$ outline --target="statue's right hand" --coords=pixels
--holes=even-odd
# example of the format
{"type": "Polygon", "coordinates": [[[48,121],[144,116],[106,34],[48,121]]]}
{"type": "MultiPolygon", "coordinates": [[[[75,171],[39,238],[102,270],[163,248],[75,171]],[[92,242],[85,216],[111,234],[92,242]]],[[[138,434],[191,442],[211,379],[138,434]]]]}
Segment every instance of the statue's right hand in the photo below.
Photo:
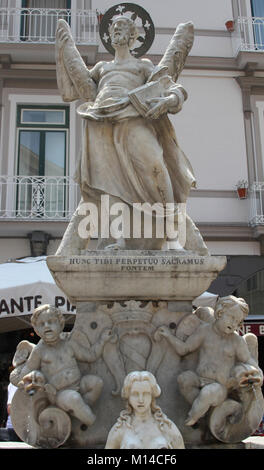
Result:
{"type": "Polygon", "coordinates": [[[40,371],[32,371],[23,377],[23,379],[18,383],[18,387],[20,388],[24,388],[26,392],[31,394],[33,391],[33,393],[38,389],[44,389],[45,379],[43,375],[40,371]]]}

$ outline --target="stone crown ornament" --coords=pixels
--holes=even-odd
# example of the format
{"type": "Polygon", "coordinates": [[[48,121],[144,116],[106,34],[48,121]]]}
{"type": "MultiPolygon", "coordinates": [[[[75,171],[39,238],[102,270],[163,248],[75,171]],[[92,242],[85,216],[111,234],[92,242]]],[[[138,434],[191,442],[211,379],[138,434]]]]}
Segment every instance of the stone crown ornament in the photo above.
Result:
{"type": "Polygon", "coordinates": [[[115,18],[118,17],[123,16],[133,21],[139,30],[139,34],[131,49],[131,53],[134,57],[138,58],[144,55],[148,51],[152,44],[155,36],[155,32],[154,25],[150,16],[145,9],[140,6],[133,3],[120,3],[108,9],[101,19],[99,31],[100,37],[104,46],[110,54],[115,55],[115,51],[111,44],[109,30],[115,18]]]}

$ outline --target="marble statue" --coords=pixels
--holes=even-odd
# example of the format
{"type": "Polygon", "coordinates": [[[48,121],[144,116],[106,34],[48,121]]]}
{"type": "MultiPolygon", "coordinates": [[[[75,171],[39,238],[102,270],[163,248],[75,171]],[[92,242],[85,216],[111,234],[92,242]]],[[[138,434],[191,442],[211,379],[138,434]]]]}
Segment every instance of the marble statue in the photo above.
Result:
{"type": "MultiPolygon", "coordinates": [[[[231,442],[233,438],[237,439],[237,433],[241,434],[242,440],[244,431],[242,421],[245,417],[243,413],[248,414],[247,420],[251,422],[253,432],[257,426],[260,419],[259,415],[262,411],[263,400],[260,388],[263,382],[263,374],[257,363],[257,338],[252,334],[241,336],[236,331],[243,322],[248,313],[248,306],[244,300],[230,295],[219,299],[214,312],[214,317],[210,312],[201,312],[203,319],[193,333],[184,341],[178,338],[165,326],[159,327],[155,334],[157,341],[162,336],[181,357],[197,351],[198,359],[196,370],[185,370],[178,375],[177,379],[181,393],[191,406],[184,425],[193,426],[213,408],[218,411],[211,415],[211,432],[220,440],[231,442]],[[230,424],[236,424],[240,421],[240,428],[235,430],[235,436],[231,435],[230,424]],[[248,406],[250,402],[254,409],[251,417],[252,406],[248,406]],[[256,388],[258,388],[258,397],[256,400],[256,388]],[[247,394],[243,393],[247,388],[247,394]],[[255,407],[259,408],[256,413],[255,407]]],[[[248,422],[245,430],[248,432],[248,422]]]]}
{"type": "MultiPolygon", "coordinates": [[[[192,167],[187,158],[178,145],[173,126],[168,117],[168,113],[179,113],[187,97],[187,93],[183,87],[176,82],[193,43],[194,34],[192,22],[179,25],[160,63],[156,67],[149,59],[136,57],[130,51],[139,34],[135,21],[126,14],[120,14],[120,6],[113,16],[108,36],[115,53],[113,61],[100,61],[91,69],[87,68],[76,47],[68,24],[63,20],[58,21],[56,44],[57,82],[63,101],[84,100],[77,110],[84,123],[81,158],[76,177],[81,189],[82,199],[66,231],[56,255],[80,254],[80,250],[87,248],[87,240],[80,238],[77,229],[84,215],[79,215],[82,202],[93,202],[97,207],[100,215],[101,195],[109,195],[110,206],[117,202],[125,204],[130,208],[136,204],[158,205],[162,208],[172,205],[176,223],[176,214],[179,203],[186,203],[190,189],[196,185],[192,167]]],[[[160,250],[167,238],[155,237],[154,228],[152,238],[126,236],[121,240],[113,237],[99,238],[97,248],[148,249],[160,250]]],[[[198,229],[187,214],[186,219],[186,236],[185,249],[203,255],[209,254],[207,248],[198,229]]],[[[104,225],[104,215],[100,220],[100,227],[104,225]]]]}
{"type": "MultiPolygon", "coordinates": [[[[62,410],[79,421],[83,425],[88,427],[92,426],[96,418],[90,406],[98,400],[103,386],[103,382],[100,377],[92,375],[82,375],[77,361],[91,363],[95,361],[102,355],[105,344],[112,338],[110,329],[106,329],[102,332],[99,341],[90,348],[77,342],[71,334],[63,334],[64,320],[62,313],[56,308],[49,305],[44,305],[37,308],[33,313],[31,321],[35,331],[41,339],[36,346],[24,341],[19,344],[14,359],[15,368],[10,377],[11,382],[30,395],[34,395],[38,391],[44,391],[49,404],[62,410]]],[[[56,439],[53,444],[56,446],[56,439]]]]}
{"type": "Polygon", "coordinates": [[[154,377],[149,371],[134,371],[126,376],[122,390],[122,397],[126,400],[127,404],[126,409],[121,412],[119,418],[110,431],[107,440],[105,448],[108,449],[184,449],[184,442],[180,432],[174,423],[170,420],[167,417],[156,403],[156,398],[160,396],[161,390],[154,377]]]}

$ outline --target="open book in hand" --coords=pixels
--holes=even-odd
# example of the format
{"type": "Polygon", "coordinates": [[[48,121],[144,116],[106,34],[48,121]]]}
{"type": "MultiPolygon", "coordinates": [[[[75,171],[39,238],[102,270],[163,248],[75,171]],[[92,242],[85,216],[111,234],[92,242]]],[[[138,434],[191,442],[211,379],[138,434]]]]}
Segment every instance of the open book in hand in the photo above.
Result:
{"type": "Polygon", "coordinates": [[[155,102],[151,103],[151,100],[170,95],[170,87],[175,84],[169,76],[166,75],[161,77],[154,81],[149,82],[129,92],[128,95],[131,102],[141,116],[146,117],[147,112],[156,104],[155,102]]]}

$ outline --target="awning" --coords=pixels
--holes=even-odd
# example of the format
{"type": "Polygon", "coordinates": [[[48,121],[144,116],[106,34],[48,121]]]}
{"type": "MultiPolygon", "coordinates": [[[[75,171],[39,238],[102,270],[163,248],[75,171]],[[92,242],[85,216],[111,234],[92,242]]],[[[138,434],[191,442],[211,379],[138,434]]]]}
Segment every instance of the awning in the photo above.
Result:
{"type": "MultiPolygon", "coordinates": [[[[12,262],[0,264],[0,333],[17,330],[31,328],[31,324],[30,319],[34,309],[40,305],[46,304],[50,304],[60,308],[64,314],[66,322],[72,322],[75,315],[75,307],[71,305],[64,293],[58,288],[46,264],[46,256],[33,258],[26,258],[12,262]]],[[[209,306],[214,308],[218,295],[207,292],[204,292],[202,295],[193,300],[194,307],[205,306],[209,306]]]]}
{"type": "Polygon", "coordinates": [[[8,263],[0,264],[0,333],[22,329],[31,328],[30,317],[36,307],[47,303],[60,308],[65,315],[66,321],[70,322],[75,314],[75,307],[71,305],[64,293],[56,285],[46,263],[46,257],[38,257],[36,258],[26,258],[8,263]]]}

